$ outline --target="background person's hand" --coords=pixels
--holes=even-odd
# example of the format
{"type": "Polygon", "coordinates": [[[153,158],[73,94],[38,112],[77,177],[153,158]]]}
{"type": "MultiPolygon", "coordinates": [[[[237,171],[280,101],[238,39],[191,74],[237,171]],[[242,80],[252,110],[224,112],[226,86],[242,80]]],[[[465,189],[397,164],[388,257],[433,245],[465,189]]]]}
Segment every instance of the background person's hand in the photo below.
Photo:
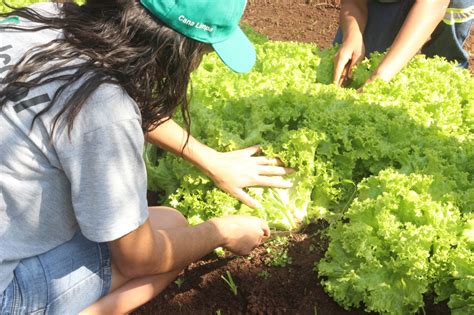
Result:
{"type": "Polygon", "coordinates": [[[368,85],[375,81],[380,79],[386,82],[388,82],[397,74],[394,72],[389,71],[389,67],[387,67],[386,68],[386,63],[382,62],[379,66],[364,84],[357,90],[359,93],[363,92],[364,88],[368,85]],[[386,69],[387,68],[387,70],[383,70],[386,69]]]}
{"type": "Polygon", "coordinates": [[[251,207],[255,208],[260,207],[259,203],[247,193],[243,190],[244,187],[260,186],[282,188],[291,188],[291,183],[285,180],[282,176],[293,172],[292,169],[284,167],[279,159],[262,156],[254,156],[261,151],[259,146],[253,146],[243,149],[224,153],[216,152],[209,157],[205,171],[211,178],[217,186],[242,202],[251,207]]]}
{"type": "Polygon", "coordinates": [[[352,74],[353,66],[364,58],[365,54],[365,44],[364,46],[362,35],[354,35],[349,37],[343,42],[338,51],[334,57],[334,71],[333,80],[337,86],[341,86],[346,78],[352,78],[352,74]]]}
{"type": "Polygon", "coordinates": [[[253,249],[261,244],[264,240],[270,236],[270,230],[268,225],[264,220],[251,216],[231,215],[233,216],[228,216],[212,219],[218,228],[225,241],[223,247],[236,254],[241,255],[248,255],[253,249]]]}

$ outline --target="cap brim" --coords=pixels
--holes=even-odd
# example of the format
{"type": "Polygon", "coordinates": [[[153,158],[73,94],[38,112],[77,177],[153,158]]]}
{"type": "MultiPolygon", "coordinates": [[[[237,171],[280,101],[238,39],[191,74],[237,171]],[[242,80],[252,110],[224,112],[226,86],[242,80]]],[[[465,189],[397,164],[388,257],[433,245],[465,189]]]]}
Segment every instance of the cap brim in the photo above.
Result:
{"type": "Polygon", "coordinates": [[[256,60],[256,52],[253,45],[241,29],[237,28],[236,30],[229,38],[222,42],[212,44],[214,49],[224,63],[235,72],[242,73],[250,71],[254,65],[256,60]]]}

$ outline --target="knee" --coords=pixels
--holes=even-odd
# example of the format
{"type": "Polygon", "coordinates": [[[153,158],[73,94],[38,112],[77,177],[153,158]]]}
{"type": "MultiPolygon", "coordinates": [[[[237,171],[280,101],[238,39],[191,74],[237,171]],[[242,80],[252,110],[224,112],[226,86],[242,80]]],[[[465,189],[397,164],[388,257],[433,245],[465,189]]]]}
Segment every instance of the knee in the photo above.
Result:
{"type": "Polygon", "coordinates": [[[181,212],[173,208],[160,206],[161,207],[153,207],[149,208],[149,213],[152,226],[155,229],[168,229],[186,227],[189,225],[186,219],[181,212]]]}
{"type": "Polygon", "coordinates": [[[170,220],[172,221],[171,223],[173,226],[177,228],[182,227],[188,227],[189,225],[188,221],[187,220],[181,212],[175,209],[171,208],[167,208],[167,209],[169,212],[170,220]]]}

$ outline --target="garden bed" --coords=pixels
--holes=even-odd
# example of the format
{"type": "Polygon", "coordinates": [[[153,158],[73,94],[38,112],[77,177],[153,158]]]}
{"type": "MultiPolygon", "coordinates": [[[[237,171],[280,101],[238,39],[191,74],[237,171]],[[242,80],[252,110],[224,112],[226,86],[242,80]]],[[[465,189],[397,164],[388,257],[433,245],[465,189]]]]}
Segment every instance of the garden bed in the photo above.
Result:
{"type": "MultiPolygon", "coordinates": [[[[305,314],[318,315],[369,314],[362,309],[354,310],[344,310],[326,294],[316,276],[313,265],[323,257],[328,243],[321,232],[328,226],[322,221],[308,227],[299,233],[294,233],[287,237],[278,237],[257,248],[247,257],[236,257],[227,252],[220,256],[214,253],[191,265],[159,296],[135,312],[134,315],[166,314],[191,314],[195,315],[206,314],[305,314]],[[237,295],[233,293],[230,287],[222,278],[228,271],[237,287],[237,295]]],[[[436,306],[428,300],[425,309],[426,314],[451,314],[445,302],[436,306]]]]}
{"type": "Polygon", "coordinates": [[[178,281],[174,283],[153,301],[140,309],[136,314],[336,314],[364,314],[362,310],[352,311],[346,311],[339,307],[323,290],[316,278],[316,274],[313,270],[315,262],[322,258],[327,244],[319,232],[326,226],[321,221],[319,224],[310,226],[307,230],[284,237],[277,237],[256,249],[247,257],[235,257],[228,253],[220,256],[214,253],[195,263],[191,264],[180,277],[178,281]],[[220,276],[226,276],[228,270],[237,287],[237,295],[233,293],[230,287],[220,276]]]}
{"type": "MultiPolygon", "coordinates": [[[[152,301],[135,312],[135,314],[332,314],[367,314],[361,309],[348,311],[343,309],[325,293],[314,270],[315,264],[324,256],[328,243],[322,232],[327,226],[322,220],[300,232],[292,234],[286,238],[277,238],[257,248],[247,257],[235,257],[227,253],[219,255],[214,253],[191,265],[179,276],[178,280],[152,301]],[[237,287],[237,293],[233,293],[230,286],[221,278],[226,275],[228,271],[237,287]]],[[[323,48],[329,47],[336,32],[339,9],[337,0],[317,1],[250,1],[243,21],[273,40],[289,40],[316,43],[323,48]]],[[[449,309],[445,302],[435,306],[429,299],[424,309],[427,314],[450,314],[449,309]]],[[[470,51],[474,51],[474,40],[472,36],[466,46],[470,51]]],[[[471,73],[474,68],[471,57],[471,73]]]]}

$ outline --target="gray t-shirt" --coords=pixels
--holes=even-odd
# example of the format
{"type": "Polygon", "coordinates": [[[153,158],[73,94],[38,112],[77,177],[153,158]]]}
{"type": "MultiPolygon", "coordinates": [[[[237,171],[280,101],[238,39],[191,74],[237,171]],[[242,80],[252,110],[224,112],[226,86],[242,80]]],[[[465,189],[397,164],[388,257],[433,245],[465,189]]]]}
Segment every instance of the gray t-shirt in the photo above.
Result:
{"type": "MultiPolygon", "coordinates": [[[[112,241],[134,230],[145,222],[148,216],[146,196],[146,173],[142,156],[144,139],[141,127],[141,117],[137,105],[122,88],[108,84],[101,85],[89,98],[76,119],[70,137],[66,128],[59,128],[50,141],[52,120],[64,104],[60,101],[57,106],[40,117],[30,129],[33,116],[47,106],[59,85],[53,82],[45,86],[31,90],[25,97],[14,102],[8,102],[0,111],[0,294],[12,280],[14,270],[20,260],[44,253],[70,240],[79,229],[87,239],[97,242],[112,241]]],[[[62,36],[61,31],[47,30],[32,32],[0,29],[0,82],[16,62],[30,49],[62,36]]],[[[51,2],[33,6],[39,11],[45,10],[51,14],[59,14],[57,9],[51,2]]],[[[20,20],[20,26],[35,26],[31,21],[20,20]]],[[[18,19],[11,19],[14,24],[18,19]]]]}

